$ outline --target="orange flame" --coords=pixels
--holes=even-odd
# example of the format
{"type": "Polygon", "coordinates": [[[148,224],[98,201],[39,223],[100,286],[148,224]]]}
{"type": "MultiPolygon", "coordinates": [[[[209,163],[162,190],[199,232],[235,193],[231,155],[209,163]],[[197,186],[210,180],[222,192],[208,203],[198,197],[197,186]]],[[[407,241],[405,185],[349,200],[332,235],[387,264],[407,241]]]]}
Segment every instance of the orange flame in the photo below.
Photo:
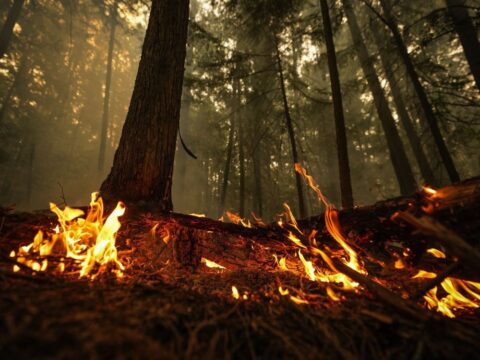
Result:
{"type": "MultiPolygon", "coordinates": [[[[448,317],[453,318],[455,317],[455,310],[462,309],[476,308],[480,307],[480,283],[476,282],[447,277],[440,285],[446,293],[447,295],[441,298],[437,297],[437,287],[434,288],[427,293],[424,298],[427,303],[428,308],[435,309],[439,312],[448,317]]],[[[421,270],[412,278],[435,278],[437,274],[421,270]]]]}
{"type": "MultiPolygon", "coordinates": [[[[84,212],[79,209],[74,209],[67,206],[62,210],[50,202],[50,210],[57,215],[59,224],[50,237],[44,238],[43,232],[39,231],[30,245],[20,247],[17,253],[17,261],[29,267],[35,271],[45,271],[49,265],[45,258],[41,263],[28,259],[29,255],[45,256],[60,253],[64,256],[81,262],[80,269],[80,277],[86,277],[95,278],[101,270],[94,271],[97,266],[101,267],[111,263],[116,268],[112,271],[120,278],[123,274],[124,267],[118,259],[115,243],[116,235],[121,225],[118,218],[124,215],[125,207],[123,203],[119,202],[111,214],[104,220],[103,215],[103,202],[98,193],[92,193],[89,212],[83,219],[84,212]]],[[[56,268],[60,269],[65,265],[61,264],[56,268]]]]}
{"type": "Polygon", "coordinates": [[[245,219],[242,219],[239,215],[229,211],[226,211],[225,213],[231,222],[235,224],[245,226],[243,227],[251,228],[252,226],[249,220],[245,219]]]}
{"type": "Polygon", "coordinates": [[[217,269],[226,269],[225,267],[212,261],[202,257],[201,259],[201,263],[204,263],[207,267],[217,269]]]}

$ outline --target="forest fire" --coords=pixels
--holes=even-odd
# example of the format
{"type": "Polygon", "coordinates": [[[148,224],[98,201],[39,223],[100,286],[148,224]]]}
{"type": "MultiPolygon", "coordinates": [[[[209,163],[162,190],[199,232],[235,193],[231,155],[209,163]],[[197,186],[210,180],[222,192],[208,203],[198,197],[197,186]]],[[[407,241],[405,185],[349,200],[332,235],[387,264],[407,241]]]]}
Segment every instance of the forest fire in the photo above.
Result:
{"type": "MultiPolygon", "coordinates": [[[[87,215],[81,210],[68,207],[62,210],[56,204],[50,203],[50,210],[57,215],[58,223],[53,232],[46,237],[42,231],[38,232],[31,244],[20,247],[17,252],[12,251],[9,256],[16,259],[19,265],[14,265],[14,272],[20,271],[19,264],[28,267],[37,272],[44,272],[55,266],[53,272],[60,273],[64,271],[67,259],[72,260],[80,277],[95,279],[107,269],[115,274],[119,278],[123,277],[125,269],[120,259],[115,245],[116,235],[121,225],[119,219],[125,212],[125,207],[120,201],[108,217],[104,218],[104,204],[98,193],[93,193],[87,215]]],[[[344,297],[338,291],[364,291],[363,286],[338,268],[339,264],[346,266],[359,276],[369,276],[363,262],[343,234],[337,210],[333,204],[329,202],[314,180],[300,164],[295,164],[295,169],[315,193],[318,199],[325,207],[324,221],[327,232],[337,245],[338,249],[333,249],[317,239],[318,231],[314,228],[307,233],[302,230],[289,205],[284,203],[284,212],[276,223],[283,232],[286,241],[290,248],[289,254],[283,255],[272,252],[278,270],[309,279],[313,282],[325,283],[325,292],[329,299],[335,302],[341,301],[344,297]]],[[[435,310],[448,317],[455,317],[455,312],[459,309],[479,308],[480,304],[480,283],[446,276],[438,285],[430,288],[423,296],[428,308],[435,310]]],[[[282,296],[287,296],[294,303],[300,305],[310,304],[307,293],[300,289],[292,289],[296,294],[291,294],[289,289],[280,284],[277,292],[282,296]]],[[[171,244],[172,235],[169,223],[161,225],[157,221],[150,231],[153,240],[160,225],[161,239],[165,247],[171,244]]],[[[225,212],[232,223],[254,231],[254,226],[247,220],[232,212],[225,212]]],[[[218,271],[225,271],[229,268],[203,256],[200,261],[206,268],[218,271]]],[[[432,280],[437,278],[438,274],[428,271],[420,270],[412,279],[432,280]]],[[[438,259],[447,259],[446,253],[435,248],[429,248],[425,252],[438,259]]],[[[232,296],[236,299],[248,300],[248,291],[241,295],[236,286],[232,286],[232,296]]],[[[433,197],[439,199],[437,191],[430,188],[423,188],[425,195],[429,201],[433,197]]],[[[395,270],[404,270],[406,266],[404,259],[397,258],[394,263],[395,270]]],[[[255,224],[264,224],[261,219],[255,218],[255,224]]]]}
{"type": "Polygon", "coordinates": [[[9,256],[15,257],[19,263],[29,267],[35,271],[46,271],[48,267],[48,259],[54,256],[57,261],[56,270],[63,272],[65,266],[64,258],[73,259],[79,266],[79,277],[88,277],[93,279],[99,275],[104,268],[110,267],[117,277],[122,277],[124,267],[118,258],[115,243],[116,235],[121,225],[119,219],[125,212],[125,207],[120,201],[107,219],[103,217],[104,207],[103,202],[98,193],[92,193],[89,211],[85,218],[84,213],[81,209],[74,209],[67,206],[62,211],[55,203],[50,203],[50,210],[57,215],[59,224],[55,227],[54,232],[45,238],[43,231],[38,232],[31,244],[20,247],[17,253],[13,252],[9,256]],[[31,256],[41,260],[32,260],[31,256]]]}

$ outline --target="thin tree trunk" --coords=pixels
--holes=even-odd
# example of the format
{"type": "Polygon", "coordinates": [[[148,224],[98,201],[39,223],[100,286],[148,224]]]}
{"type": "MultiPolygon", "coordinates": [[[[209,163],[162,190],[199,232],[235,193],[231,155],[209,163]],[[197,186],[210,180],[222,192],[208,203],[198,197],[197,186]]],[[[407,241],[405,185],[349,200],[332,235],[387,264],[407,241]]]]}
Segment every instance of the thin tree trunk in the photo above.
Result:
{"type": "Polygon", "coordinates": [[[262,189],[261,168],[260,170],[261,162],[261,149],[259,143],[254,151],[253,156],[254,181],[254,196],[255,212],[260,218],[263,217],[263,206],[262,189]]]}
{"type": "Polygon", "coordinates": [[[110,22],[110,34],[108,51],[107,66],[105,86],[103,109],[101,133],[100,136],[100,143],[98,165],[98,171],[100,175],[104,168],[106,147],[109,118],[110,98],[111,86],[113,63],[113,55],[117,22],[116,18],[118,1],[115,0],[111,7],[110,22]]]}
{"type": "MultiPolygon", "coordinates": [[[[293,163],[298,163],[299,161],[295,137],[292,120],[290,114],[288,101],[286,93],[282,62],[279,49],[278,40],[274,34],[275,47],[278,73],[284,109],[284,113],[291,146],[292,155],[293,163]]],[[[301,218],[305,218],[305,209],[303,192],[302,181],[301,175],[294,171],[295,175],[298,199],[299,210],[299,214],[301,218]]]]}
{"type": "Polygon", "coordinates": [[[386,0],[380,0],[386,20],[391,31],[402,59],[406,67],[407,73],[412,83],[419,100],[420,104],[425,115],[443,163],[452,182],[459,181],[460,178],[450,153],[442,136],[435,114],[420,80],[403,39],[397,24],[391,12],[390,5],[386,0]]]}
{"type": "Polygon", "coordinates": [[[230,118],[230,125],[228,141],[227,148],[227,154],[224,171],[222,187],[221,192],[221,212],[225,211],[226,198],[228,187],[229,177],[231,165],[231,162],[233,154],[233,147],[235,128],[235,111],[230,118]]]}
{"type": "Polygon", "coordinates": [[[339,175],[342,204],[343,208],[350,208],[354,205],[349,162],[347,140],[344,116],[341,90],[334,42],[327,0],[320,0],[321,12],[322,12],[324,35],[326,44],[331,86],[336,134],[337,153],[339,169],[339,175]]]}
{"type": "Polygon", "coordinates": [[[465,5],[465,0],[446,0],[447,8],[450,15],[453,21],[454,28],[458,35],[464,51],[465,55],[478,88],[480,91],[480,42],[477,35],[477,30],[474,25],[472,20],[469,15],[468,10],[465,5]]]}
{"type": "Polygon", "coordinates": [[[14,0],[13,4],[9,11],[7,18],[4,24],[0,33],[0,60],[5,54],[9,46],[12,36],[14,27],[19,18],[24,4],[24,0],[14,0]]]}
{"type": "Polygon", "coordinates": [[[383,68],[385,72],[385,76],[390,86],[392,95],[399,118],[404,128],[411,147],[418,164],[422,176],[427,183],[431,185],[439,185],[435,177],[429,161],[422,146],[420,139],[416,131],[413,123],[405,105],[402,94],[397,82],[391,63],[387,58],[386,51],[390,50],[383,48],[381,44],[385,43],[385,39],[380,36],[381,31],[380,26],[371,23],[371,31],[375,39],[383,68]]]}
{"type": "Polygon", "coordinates": [[[367,81],[373,96],[375,105],[384,131],[393,167],[400,189],[401,195],[408,195],[416,191],[416,183],[402,142],[379,80],[372,60],[369,54],[352,8],[350,0],[342,0],[354,45],[358,54],[362,69],[367,81]]]}
{"type": "MultiPolygon", "coordinates": [[[[243,119],[239,117],[238,126],[238,135],[239,157],[239,169],[240,173],[239,186],[239,214],[241,217],[245,217],[245,164],[244,141],[244,128],[243,119]]],[[[237,96],[240,96],[240,93],[238,89],[238,84],[237,86],[237,96]]]]}
{"type": "Polygon", "coordinates": [[[115,155],[113,166],[109,175],[100,188],[102,193],[107,199],[122,199],[128,201],[141,201],[156,205],[159,210],[169,211],[173,208],[171,195],[172,177],[180,110],[188,24],[189,0],[153,0],[140,63],[136,81],[129,109],[118,148],[115,155]]]}

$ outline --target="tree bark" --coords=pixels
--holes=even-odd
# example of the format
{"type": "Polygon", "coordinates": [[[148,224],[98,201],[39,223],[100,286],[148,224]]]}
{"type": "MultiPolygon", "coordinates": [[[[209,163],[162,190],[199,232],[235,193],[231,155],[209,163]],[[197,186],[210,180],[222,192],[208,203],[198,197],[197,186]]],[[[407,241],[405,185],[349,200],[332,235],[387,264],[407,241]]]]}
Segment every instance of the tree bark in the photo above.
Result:
{"type": "Polygon", "coordinates": [[[391,50],[389,48],[385,49],[382,45],[387,41],[379,35],[381,31],[380,26],[376,26],[371,23],[371,31],[375,39],[383,68],[385,72],[385,76],[389,84],[397,112],[400,120],[405,130],[409,142],[420,169],[422,176],[427,183],[431,185],[438,186],[438,182],[435,177],[429,161],[422,146],[420,139],[416,131],[413,123],[405,105],[402,94],[397,82],[391,63],[387,58],[386,50],[387,51],[391,50]]]}
{"type": "Polygon", "coordinates": [[[171,188],[176,139],[178,130],[188,25],[189,0],[153,0],[148,28],[146,34],[136,81],[129,109],[118,148],[115,155],[113,166],[109,175],[101,187],[102,195],[108,199],[122,199],[129,202],[142,201],[156,205],[160,210],[167,211],[172,210],[171,188]]]}
{"type": "Polygon", "coordinates": [[[364,75],[366,78],[373,96],[375,105],[384,131],[392,163],[400,189],[402,195],[407,195],[416,191],[416,183],[401,139],[399,134],[379,80],[372,60],[369,55],[367,48],[365,44],[355,15],[350,0],[342,0],[351,34],[361,65],[364,75]]]}
{"type": "Polygon", "coordinates": [[[228,142],[227,147],[227,156],[225,162],[225,166],[224,170],[222,187],[221,192],[221,212],[225,211],[226,197],[228,188],[228,184],[232,158],[233,154],[233,147],[235,128],[235,115],[233,112],[230,118],[230,125],[228,142]]]}
{"type": "Polygon", "coordinates": [[[354,205],[349,162],[347,141],[343,107],[341,90],[335,49],[327,0],[320,0],[321,12],[322,12],[324,35],[326,44],[331,87],[336,134],[337,155],[338,159],[340,184],[342,204],[343,208],[350,208],[354,205]]]}
{"type": "Polygon", "coordinates": [[[390,9],[390,3],[385,0],[380,0],[383,11],[389,27],[393,35],[394,39],[403,61],[406,67],[407,73],[412,83],[429,126],[443,163],[452,182],[459,181],[460,178],[450,153],[442,136],[435,114],[417,73],[401,34],[396,21],[390,9]]]}
{"type": "Polygon", "coordinates": [[[113,55],[117,22],[117,12],[118,0],[115,0],[111,7],[110,22],[110,32],[107,63],[104,98],[102,120],[102,124],[100,138],[100,143],[98,165],[98,172],[101,173],[104,168],[108,125],[109,121],[110,99],[111,86],[113,63],[113,55]]]}
{"type": "Polygon", "coordinates": [[[480,42],[477,35],[477,31],[469,15],[468,10],[465,6],[465,0],[446,0],[447,9],[453,21],[454,28],[458,35],[464,51],[465,55],[478,88],[480,91],[480,42]]]}
{"type": "Polygon", "coordinates": [[[19,18],[24,4],[24,0],[14,0],[14,2],[8,13],[7,18],[2,28],[0,35],[0,60],[4,56],[7,51],[9,45],[12,37],[14,27],[19,18]]]}
{"type": "Polygon", "coordinates": [[[261,160],[262,159],[261,155],[261,151],[260,144],[257,144],[256,148],[254,149],[253,156],[254,181],[254,196],[255,210],[257,215],[261,218],[263,217],[263,207],[262,186],[262,182],[261,171],[260,167],[262,163],[261,160]]]}
{"type": "Polygon", "coordinates": [[[238,129],[238,138],[239,160],[239,169],[240,173],[239,184],[239,214],[241,217],[245,217],[245,163],[244,140],[244,128],[243,119],[239,116],[240,112],[241,103],[240,99],[241,95],[240,86],[240,81],[237,76],[234,81],[234,94],[235,112],[237,117],[238,129]]]}
{"type": "MultiPolygon", "coordinates": [[[[284,113],[291,146],[293,163],[298,163],[299,159],[297,149],[293,124],[290,113],[288,101],[286,93],[282,62],[279,49],[278,40],[275,34],[274,36],[275,46],[275,57],[276,55],[277,68],[284,109],[284,113]]],[[[301,175],[296,172],[295,173],[296,184],[298,197],[299,214],[301,218],[304,218],[306,214],[305,211],[304,199],[301,175]]]]}

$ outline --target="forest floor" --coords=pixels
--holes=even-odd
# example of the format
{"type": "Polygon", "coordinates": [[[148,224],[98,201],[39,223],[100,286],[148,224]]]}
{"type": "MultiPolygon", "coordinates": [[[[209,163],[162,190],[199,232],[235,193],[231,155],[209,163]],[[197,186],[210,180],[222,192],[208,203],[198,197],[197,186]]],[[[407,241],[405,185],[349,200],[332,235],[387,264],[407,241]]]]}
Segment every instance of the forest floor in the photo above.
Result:
{"type": "MultiPolygon", "coordinates": [[[[106,273],[94,280],[78,279],[78,273],[66,271],[61,274],[32,272],[25,269],[13,273],[9,253],[30,242],[39,229],[46,230],[55,226],[55,218],[44,212],[29,214],[4,211],[0,215],[0,352],[3,358],[306,358],[381,358],[410,359],[433,358],[476,358],[480,349],[480,312],[478,308],[456,312],[456,318],[451,319],[427,309],[422,299],[415,304],[426,316],[410,315],[401,311],[369,291],[339,291],[342,301],[335,301],[326,294],[326,285],[288,272],[257,267],[232,270],[210,269],[201,264],[193,270],[179,266],[167,251],[160,262],[151,230],[154,223],[167,224],[174,218],[181,222],[194,222],[221,232],[232,230],[226,225],[216,222],[177,215],[164,216],[148,213],[141,214],[127,213],[117,240],[121,260],[126,266],[124,278],[118,279],[106,273]],[[309,304],[296,304],[287,296],[279,295],[278,285],[308,300],[309,304]],[[232,285],[239,289],[240,299],[232,297],[232,285]]],[[[369,254],[382,259],[381,265],[370,264],[368,274],[403,298],[421,286],[410,278],[421,268],[438,267],[428,256],[412,256],[403,269],[395,269],[392,248],[407,246],[415,253],[423,253],[427,240],[413,228],[389,219],[394,212],[409,206],[418,198],[398,199],[340,213],[343,229],[360,247],[369,248],[369,254]]],[[[457,201],[435,211],[434,217],[469,242],[478,244],[480,203],[479,178],[462,184],[477,184],[465,197],[469,201],[457,201]]],[[[323,228],[323,217],[317,217],[299,223],[303,228],[323,228]]],[[[464,266],[459,274],[466,278],[480,280],[477,270],[464,266]]],[[[266,232],[259,229],[258,241],[266,232]]],[[[238,227],[237,231],[256,232],[238,227]]]]}

